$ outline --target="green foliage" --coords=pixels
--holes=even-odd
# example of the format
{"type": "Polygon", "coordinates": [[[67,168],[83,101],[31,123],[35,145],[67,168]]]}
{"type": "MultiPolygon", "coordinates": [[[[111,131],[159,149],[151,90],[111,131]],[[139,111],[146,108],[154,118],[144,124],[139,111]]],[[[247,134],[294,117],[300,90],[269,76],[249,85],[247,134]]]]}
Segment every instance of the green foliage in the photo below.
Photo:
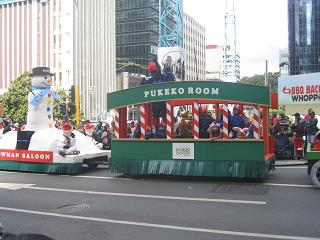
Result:
{"type": "MultiPolygon", "coordinates": [[[[264,85],[265,80],[265,76],[263,75],[257,75],[257,74],[251,77],[245,77],[241,78],[240,82],[242,83],[249,84],[260,85],[264,85]]],[[[279,73],[277,72],[275,73],[268,73],[268,78],[269,86],[270,86],[272,91],[277,92],[278,83],[279,73]]]]}
{"type": "Polygon", "coordinates": [[[27,105],[28,94],[30,90],[31,92],[31,75],[29,72],[25,72],[10,84],[10,86],[8,90],[3,96],[0,100],[4,107],[4,112],[5,116],[11,117],[16,123],[16,121],[20,122],[26,119],[27,114],[27,110],[28,104],[27,105]]]}

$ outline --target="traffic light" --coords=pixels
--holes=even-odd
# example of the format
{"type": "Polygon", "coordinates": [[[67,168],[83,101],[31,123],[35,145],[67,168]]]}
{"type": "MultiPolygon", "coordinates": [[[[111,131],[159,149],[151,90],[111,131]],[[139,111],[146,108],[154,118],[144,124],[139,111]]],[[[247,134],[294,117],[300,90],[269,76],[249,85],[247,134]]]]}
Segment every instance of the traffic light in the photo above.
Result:
{"type": "Polygon", "coordinates": [[[60,113],[62,117],[63,115],[63,117],[67,116],[67,107],[66,103],[62,102],[64,103],[60,103],[60,113]]]}
{"type": "Polygon", "coordinates": [[[76,86],[72,85],[70,91],[71,103],[75,103],[76,98],[75,87],[76,86]]]}
{"type": "Polygon", "coordinates": [[[70,116],[76,113],[76,106],[75,102],[71,102],[70,104],[69,115],[70,116]]]}

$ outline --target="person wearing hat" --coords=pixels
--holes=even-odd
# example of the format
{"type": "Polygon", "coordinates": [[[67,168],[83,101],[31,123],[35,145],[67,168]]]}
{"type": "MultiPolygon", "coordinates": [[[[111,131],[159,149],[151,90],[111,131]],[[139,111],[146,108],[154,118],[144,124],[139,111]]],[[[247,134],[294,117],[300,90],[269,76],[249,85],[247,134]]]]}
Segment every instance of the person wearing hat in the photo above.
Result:
{"type": "Polygon", "coordinates": [[[189,119],[189,111],[186,111],[181,114],[181,120],[178,126],[177,130],[177,134],[179,138],[193,138],[192,129],[192,124],[190,120],[189,119]]]}
{"type": "Polygon", "coordinates": [[[94,126],[89,122],[85,124],[84,129],[85,134],[88,139],[90,139],[90,141],[100,149],[103,149],[103,144],[98,142],[95,140],[93,134],[94,136],[94,126]]]}
{"type": "MultiPolygon", "coordinates": [[[[152,84],[156,84],[175,80],[174,75],[170,75],[161,72],[161,68],[159,64],[156,59],[154,59],[148,63],[147,68],[150,74],[150,77],[146,79],[148,80],[142,81],[140,85],[152,84]]],[[[153,102],[152,105],[152,110],[153,124],[156,128],[159,126],[160,118],[166,119],[166,103],[165,101],[161,101],[159,102],[153,102]]]]}
{"type": "Polygon", "coordinates": [[[203,106],[200,107],[199,118],[199,134],[200,138],[209,138],[210,136],[209,132],[208,134],[208,129],[211,124],[213,123],[213,119],[211,115],[208,112],[207,107],[203,106]]]}
{"type": "Polygon", "coordinates": [[[231,129],[233,138],[237,138],[237,133],[239,133],[239,131],[235,131],[234,129],[235,127],[238,128],[242,129],[245,128],[246,124],[244,118],[242,116],[241,109],[239,105],[235,105],[233,108],[232,116],[230,118],[229,129],[231,129]]]}
{"type": "Polygon", "coordinates": [[[70,155],[76,155],[80,153],[77,149],[75,136],[73,132],[72,134],[73,129],[73,125],[70,122],[66,122],[62,124],[63,137],[60,140],[58,146],[58,152],[61,156],[70,155]]]}

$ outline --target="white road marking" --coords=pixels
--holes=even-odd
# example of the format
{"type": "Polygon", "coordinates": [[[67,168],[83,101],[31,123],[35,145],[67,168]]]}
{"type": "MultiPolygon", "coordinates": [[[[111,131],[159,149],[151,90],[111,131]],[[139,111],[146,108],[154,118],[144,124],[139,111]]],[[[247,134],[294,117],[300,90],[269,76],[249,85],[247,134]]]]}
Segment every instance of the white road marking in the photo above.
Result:
{"type": "Polygon", "coordinates": [[[286,169],[307,169],[307,166],[287,166],[277,165],[276,168],[276,170],[281,168],[281,170],[286,169]]]}
{"type": "Polygon", "coordinates": [[[130,181],[134,179],[125,178],[115,177],[96,176],[92,176],[80,175],[74,176],[66,175],[62,175],[64,176],[78,178],[82,178],[97,179],[106,179],[117,180],[121,180],[130,181]]]}
{"type": "Polygon", "coordinates": [[[272,186],[287,187],[291,187],[306,188],[317,188],[316,186],[312,185],[308,185],[292,184],[288,184],[272,183],[262,183],[265,185],[272,186]]]}
{"type": "Polygon", "coordinates": [[[124,193],[108,192],[89,191],[81,190],[67,189],[53,188],[35,187],[31,186],[25,188],[30,189],[36,190],[53,191],[59,192],[78,193],[90,194],[101,195],[116,196],[127,197],[144,198],[157,199],[176,200],[191,201],[208,202],[229,203],[246,204],[265,205],[266,203],[265,201],[261,201],[239,200],[223,199],[201,198],[185,197],[171,196],[157,195],[135,194],[124,193]]]}
{"type": "MultiPolygon", "coordinates": [[[[134,179],[126,178],[117,177],[99,176],[81,175],[58,175],[61,176],[65,177],[80,178],[98,179],[104,179],[117,180],[121,180],[130,181],[134,179]]],[[[48,176],[52,174],[39,173],[35,173],[29,172],[31,173],[23,172],[12,172],[0,171],[0,173],[20,174],[22,174],[26,175],[26,174],[31,175],[48,176]]]]}
{"type": "Polygon", "coordinates": [[[28,184],[12,183],[0,183],[0,190],[1,188],[6,189],[13,190],[17,190],[30,187],[36,184],[28,184]]]}
{"type": "Polygon", "coordinates": [[[135,226],[155,228],[162,229],[166,229],[182,231],[197,232],[223,235],[240,236],[260,238],[278,239],[293,240],[320,240],[320,238],[307,237],[301,236],[292,236],[282,235],[268,234],[258,233],[244,232],[221,230],[215,229],[187,227],[172,225],[157,224],[142,222],[127,221],[111,219],[100,218],[92,217],[88,217],[72,215],[67,215],[63,214],[46,212],[29,210],[21,209],[14,208],[0,207],[0,211],[16,212],[30,214],[46,216],[57,217],[62,218],[82,220],[116,224],[129,225],[135,226]]]}

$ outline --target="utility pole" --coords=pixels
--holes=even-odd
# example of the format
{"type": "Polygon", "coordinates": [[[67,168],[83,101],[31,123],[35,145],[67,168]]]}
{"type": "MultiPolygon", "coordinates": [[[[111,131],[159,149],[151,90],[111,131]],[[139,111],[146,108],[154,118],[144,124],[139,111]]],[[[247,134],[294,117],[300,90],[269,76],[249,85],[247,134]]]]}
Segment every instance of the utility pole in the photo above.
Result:
{"type": "Polygon", "coordinates": [[[269,82],[268,84],[268,60],[265,60],[265,86],[268,86],[269,82]]]}

